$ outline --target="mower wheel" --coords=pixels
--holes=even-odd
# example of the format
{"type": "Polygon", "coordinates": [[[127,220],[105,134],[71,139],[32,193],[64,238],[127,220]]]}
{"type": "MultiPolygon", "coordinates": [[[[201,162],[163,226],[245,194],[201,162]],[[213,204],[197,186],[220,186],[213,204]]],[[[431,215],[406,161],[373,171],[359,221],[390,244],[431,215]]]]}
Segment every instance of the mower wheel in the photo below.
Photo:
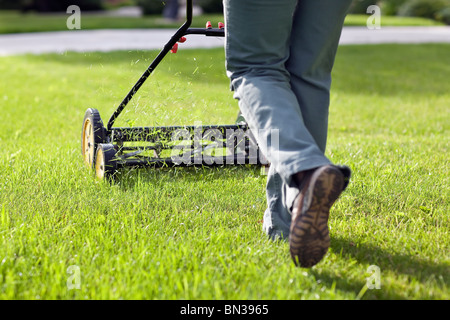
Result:
{"type": "Polygon", "coordinates": [[[95,155],[97,150],[97,146],[101,143],[105,142],[105,131],[102,120],[99,113],[97,109],[89,108],[86,112],[84,117],[82,129],[81,140],[81,149],[84,162],[88,168],[93,168],[95,160],[95,155]]]}
{"type": "Polygon", "coordinates": [[[116,150],[112,144],[98,144],[97,148],[95,160],[95,173],[96,177],[100,180],[105,179],[111,179],[113,175],[117,168],[117,163],[115,158],[116,150]]]}

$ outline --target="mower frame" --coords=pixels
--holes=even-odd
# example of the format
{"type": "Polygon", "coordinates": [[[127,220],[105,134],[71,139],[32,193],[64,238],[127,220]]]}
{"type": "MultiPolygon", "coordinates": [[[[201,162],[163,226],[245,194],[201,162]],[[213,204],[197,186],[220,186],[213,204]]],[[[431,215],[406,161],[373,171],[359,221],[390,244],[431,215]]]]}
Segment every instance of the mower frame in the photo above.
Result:
{"type": "Polygon", "coordinates": [[[268,162],[258,147],[255,139],[247,124],[239,114],[236,124],[224,125],[196,125],[145,127],[113,127],[116,120],[137,92],[164,58],[170,51],[176,52],[179,42],[184,42],[187,35],[200,35],[218,37],[225,37],[225,29],[223,24],[219,24],[219,28],[213,28],[208,21],[206,28],[191,28],[193,12],[193,0],[186,0],[186,20],[165,45],[119,105],[110,118],[105,127],[97,109],[89,108],[85,114],[82,130],[82,155],[87,166],[95,169],[97,178],[112,177],[118,169],[128,166],[151,166],[155,167],[237,165],[251,164],[268,166],[268,162]],[[227,154],[217,155],[207,155],[208,148],[225,148],[227,154]],[[189,144],[176,144],[177,135],[182,137],[182,141],[189,141],[189,144]],[[172,156],[161,156],[162,150],[171,150],[172,156]],[[128,142],[143,142],[143,145],[124,146],[128,142]],[[149,152],[154,155],[140,155],[149,152]],[[205,140],[210,142],[205,145],[205,140]]]}

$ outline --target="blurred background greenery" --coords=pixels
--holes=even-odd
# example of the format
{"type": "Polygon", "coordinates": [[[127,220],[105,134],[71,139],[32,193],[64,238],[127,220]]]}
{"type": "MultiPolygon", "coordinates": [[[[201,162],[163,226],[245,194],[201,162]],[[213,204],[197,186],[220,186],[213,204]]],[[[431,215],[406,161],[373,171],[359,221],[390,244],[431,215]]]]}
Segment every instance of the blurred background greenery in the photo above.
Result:
{"type": "Polygon", "coordinates": [[[414,17],[419,17],[433,19],[442,22],[446,24],[450,24],[450,0],[375,0],[354,0],[350,9],[350,13],[359,14],[366,13],[368,6],[375,4],[381,7],[382,15],[389,16],[414,17]]]}
{"type": "MultiPolygon", "coordinates": [[[[161,14],[165,4],[165,0],[0,0],[0,10],[9,9],[20,10],[24,12],[52,12],[65,11],[69,5],[78,5],[82,10],[89,11],[105,10],[125,6],[136,6],[141,7],[144,15],[152,15],[161,14]]],[[[446,24],[450,24],[450,0],[354,0],[349,11],[353,14],[366,14],[367,8],[371,5],[379,5],[383,16],[394,16],[419,17],[432,19],[442,22],[446,24]]],[[[205,13],[222,13],[222,0],[194,0],[194,4],[200,8],[205,13]]],[[[184,0],[180,0],[180,5],[183,5],[184,0]]]]}

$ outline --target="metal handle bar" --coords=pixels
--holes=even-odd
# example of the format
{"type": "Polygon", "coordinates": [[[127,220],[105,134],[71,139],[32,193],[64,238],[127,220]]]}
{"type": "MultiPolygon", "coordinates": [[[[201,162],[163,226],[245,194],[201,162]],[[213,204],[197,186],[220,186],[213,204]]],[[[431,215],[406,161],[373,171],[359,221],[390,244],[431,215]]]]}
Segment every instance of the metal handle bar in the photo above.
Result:
{"type": "Polygon", "coordinates": [[[224,36],[224,29],[218,29],[208,28],[204,29],[196,28],[191,28],[193,13],[193,0],[186,0],[186,20],[183,24],[170,39],[150,65],[145,71],[120,104],[111,117],[108,122],[106,130],[109,133],[115,121],[132,98],[144,83],[153,71],[172,48],[184,35],[193,34],[199,34],[207,36],[224,36]]]}

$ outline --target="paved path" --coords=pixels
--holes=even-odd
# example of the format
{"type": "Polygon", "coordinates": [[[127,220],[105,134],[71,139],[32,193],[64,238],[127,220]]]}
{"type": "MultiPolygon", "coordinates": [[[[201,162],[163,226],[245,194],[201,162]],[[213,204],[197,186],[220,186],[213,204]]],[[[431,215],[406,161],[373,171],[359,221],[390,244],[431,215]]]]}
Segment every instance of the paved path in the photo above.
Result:
{"type": "MultiPolygon", "coordinates": [[[[47,32],[0,35],[0,56],[29,53],[37,54],[55,52],[76,51],[80,52],[122,50],[140,50],[161,49],[176,31],[172,29],[135,29],[131,30],[78,30],[55,32],[47,32]]],[[[450,27],[383,27],[378,30],[370,30],[365,27],[344,27],[340,42],[342,45],[351,44],[407,43],[434,43],[439,42],[450,43],[450,27]]],[[[198,35],[190,35],[186,43],[180,44],[180,48],[204,48],[221,47],[224,43],[223,38],[209,37],[198,35]]]]}

